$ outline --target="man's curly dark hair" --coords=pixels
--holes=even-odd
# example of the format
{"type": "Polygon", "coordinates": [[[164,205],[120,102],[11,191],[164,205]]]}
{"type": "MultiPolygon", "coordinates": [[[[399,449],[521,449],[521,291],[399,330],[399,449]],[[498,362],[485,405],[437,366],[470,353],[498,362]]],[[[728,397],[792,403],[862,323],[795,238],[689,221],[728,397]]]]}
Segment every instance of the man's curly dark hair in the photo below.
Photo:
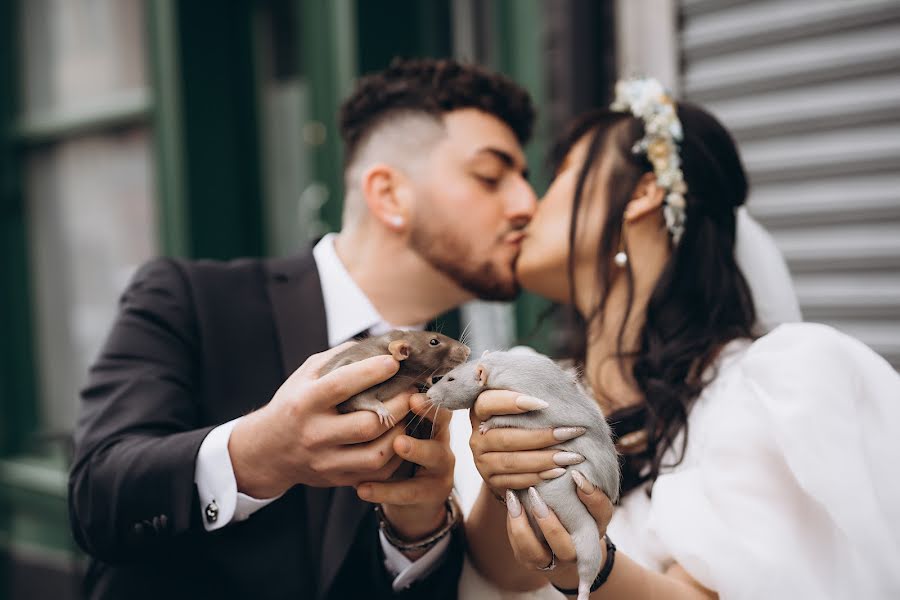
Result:
{"type": "Polygon", "coordinates": [[[395,58],[387,69],[361,78],[352,94],[341,106],[339,119],[341,135],[345,145],[345,165],[352,163],[359,145],[375,127],[394,114],[420,111],[439,118],[445,113],[464,108],[476,108],[497,117],[511,128],[521,145],[530,139],[535,118],[535,112],[528,92],[506,76],[472,64],[466,64],[450,59],[403,59],[395,58]]]}

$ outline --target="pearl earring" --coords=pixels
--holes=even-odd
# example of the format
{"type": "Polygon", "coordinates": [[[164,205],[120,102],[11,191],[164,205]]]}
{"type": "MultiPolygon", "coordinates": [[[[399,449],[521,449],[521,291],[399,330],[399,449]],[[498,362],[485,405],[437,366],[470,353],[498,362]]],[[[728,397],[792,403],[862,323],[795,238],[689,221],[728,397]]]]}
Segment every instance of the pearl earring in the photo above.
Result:
{"type": "Polygon", "coordinates": [[[390,218],[390,222],[396,227],[401,227],[404,223],[404,219],[402,216],[398,215],[394,215],[390,218]]]}
{"type": "Polygon", "coordinates": [[[628,256],[625,250],[624,243],[624,238],[625,222],[623,221],[622,229],[620,233],[619,248],[617,252],[614,257],[614,263],[620,268],[624,268],[628,262],[628,256]]]}

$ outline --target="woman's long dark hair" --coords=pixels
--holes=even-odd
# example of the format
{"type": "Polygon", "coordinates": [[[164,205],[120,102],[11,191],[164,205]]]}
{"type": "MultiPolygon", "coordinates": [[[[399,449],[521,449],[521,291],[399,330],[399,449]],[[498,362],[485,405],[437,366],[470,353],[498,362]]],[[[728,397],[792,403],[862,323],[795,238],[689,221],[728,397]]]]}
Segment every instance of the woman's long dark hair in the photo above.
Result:
{"type": "MultiPolygon", "coordinates": [[[[679,432],[684,432],[676,465],[682,461],[687,441],[687,419],[691,406],[704,387],[703,375],[725,343],[733,339],[754,336],[755,311],[750,290],[734,258],[736,209],[745,202],[749,186],[733,139],[714,117],[697,106],[680,102],[676,109],[685,133],[679,149],[687,189],[686,228],[651,293],[637,349],[623,350],[624,331],[631,312],[634,295],[634,280],[630,262],[625,267],[629,305],[617,339],[617,358],[633,363],[631,375],[644,399],[646,451],[625,457],[623,484],[625,492],[647,481],[653,483],[659,474],[664,453],[675,444],[679,432]]],[[[569,236],[569,264],[570,298],[575,299],[574,259],[579,230],[589,219],[604,219],[597,255],[597,283],[600,300],[592,313],[579,320],[581,326],[573,329],[572,357],[583,367],[590,324],[603,317],[616,271],[612,258],[620,246],[625,208],[642,175],[654,172],[645,155],[636,155],[630,150],[645,133],[642,121],[627,114],[603,110],[581,117],[558,145],[554,154],[558,163],[578,141],[588,136],[589,146],[576,184],[569,236]],[[599,216],[590,201],[600,191],[596,186],[603,186],[607,203],[606,215],[599,216]],[[613,161],[605,181],[597,178],[601,159],[613,161]]]]}

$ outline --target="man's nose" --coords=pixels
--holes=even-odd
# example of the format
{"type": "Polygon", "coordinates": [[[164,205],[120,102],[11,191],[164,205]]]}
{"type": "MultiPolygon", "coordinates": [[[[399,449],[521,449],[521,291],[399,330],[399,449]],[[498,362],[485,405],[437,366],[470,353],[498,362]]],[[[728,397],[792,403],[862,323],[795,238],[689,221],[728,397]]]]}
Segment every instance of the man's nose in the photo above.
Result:
{"type": "Polygon", "coordinates": [[[507,199],[506,213],[509,219],[514,222],[526,224],[532,219],[537,207],[537,198],[533,189],[526,179],[521,177],[507,199]]]}

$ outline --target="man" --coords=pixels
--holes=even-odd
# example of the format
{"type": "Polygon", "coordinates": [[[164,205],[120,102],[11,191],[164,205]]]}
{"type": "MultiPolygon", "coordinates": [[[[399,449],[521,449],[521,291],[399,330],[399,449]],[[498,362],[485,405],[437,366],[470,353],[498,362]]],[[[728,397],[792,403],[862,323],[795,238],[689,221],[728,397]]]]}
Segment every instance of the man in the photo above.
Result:
{"type": "MultiPolygon", "coordinates": [[[[435,438],[421,441],[405,434],[402,424],[386,430],[369,410],[343,415],[333,407],[353,394],[390,377],[399,366],[391,357],[375,357],[319,377],[318,369],[351,339],[400,327],[417,327],[470,298],[511,299],[517,291],[512,269],[524,228],[536,208],[521,147],[530,135],[534,112],[527,94],[504,77],[450,61],[406,61],[363,79],[341,110],[347,192],[341,233],[324,237],[313,250],[288,259],[190,262],[160,259],[143,266],[122,296],[119,316],[84,390],[68,499],[75,540],[93,557],[86,581],[90,598],[389,598],[455,598],[463,545],[451,493],[453,468],[445,414],[437,415],[435,438]],[[403,459],[420,465],[414,476],[402,481],[386,481],[403,459]]],[[[398,423],[409,411],[425,414],[422,395],[401,394],[385,403],[398,423]]]]}

